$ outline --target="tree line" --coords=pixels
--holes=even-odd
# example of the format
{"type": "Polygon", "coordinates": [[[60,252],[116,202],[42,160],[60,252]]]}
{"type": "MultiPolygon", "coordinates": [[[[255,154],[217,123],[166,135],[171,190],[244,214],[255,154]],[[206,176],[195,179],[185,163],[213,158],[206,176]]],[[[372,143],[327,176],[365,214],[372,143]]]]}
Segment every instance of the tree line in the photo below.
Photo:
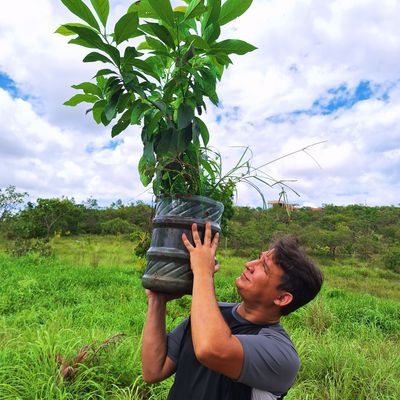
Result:
{"type": "MultiPolygon", "coordinates": [[[[371,207],[360,205],[339,206],[325,205],[321,208],[315,209],[306,207],[295,209],[288,213],[286,209],[280,207],[267,209],[244,207],[235,207],[233,217],[228,223],[226,231],[222,238],[220,246],[230,249],[235,254],[241,256],[256,255],[265,248],[279,235],[295,234],[312,255],[323,257],[338,258],[354,257],[360,260],[382,262],[391,269],[400,272],[400,207],[391,206],[371,207]]],[[[106,235],[126,234],[133,238],[149,237],[151,230],[153,211],[151,206],[142,202],[124,204],[120,199],[106,207],[100,207],[95,199],[91,198],[82,203],[76,203],[73,198],[40,198],[35,202],[25,202],[28,193],[18,193],[13,186],[0,189],[0,230],[3,236],[9,239],[51,238],[55,235],[80,235],[85,234],[106,235]]]]}
{"type": "Polygon", "coordinates": [[[0,187],[0,230],[6,238],[13,239],[50,238],[55,235],[110,234],[127,234],[136,231],[151,232],[152,208],[143,202],[138,202],[126,205],[120,199],[106,207],[100,207],[96,199],[90,198],[84,202],[78,203],[72,198],[38,198],[36,202],[24,202],[27,193],[17,193],[14,186],[9,186],[3,190],[0,187]]]}

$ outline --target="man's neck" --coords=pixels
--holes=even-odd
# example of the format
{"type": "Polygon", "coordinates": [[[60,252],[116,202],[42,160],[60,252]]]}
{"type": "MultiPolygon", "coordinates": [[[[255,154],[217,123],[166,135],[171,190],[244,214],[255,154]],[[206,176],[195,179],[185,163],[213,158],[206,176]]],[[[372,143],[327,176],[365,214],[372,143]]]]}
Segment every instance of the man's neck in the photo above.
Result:
{"type": "Polygon", "coordinates": [[[261,309],[257,307],[253,307],[243,302],[239,304],[236,310],[239,315],[246,320],[256,324],[267,324],[271,325],[274,324],[279,323],[280,319],[279,313],[274,310],[269,310],[261,309]]]}

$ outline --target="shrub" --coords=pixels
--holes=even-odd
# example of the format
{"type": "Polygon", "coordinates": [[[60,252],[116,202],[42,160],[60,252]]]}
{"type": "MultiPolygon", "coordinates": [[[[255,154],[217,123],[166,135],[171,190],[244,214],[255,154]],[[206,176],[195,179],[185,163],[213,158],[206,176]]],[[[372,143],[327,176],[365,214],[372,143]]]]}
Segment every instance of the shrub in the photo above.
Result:
{"type": "Polygon", "coordinates": [[[389,248],[383,256],[383,260],[385,267],[391,270],[392,271],[400,273],[400,247],[391,247],[393,248],[389,248]]]}
{"type": "Polygon", "coordinates": [[[146,253],[150,246],[151,241],[151,237],[149,233],[145,232],[141,231],[143,232],[140,232],[136,239],[136,243],[135,249],[134,251],[136,256],[141,257],[145,257],[146,253]]]}
{"type": "Polygon", "coordinates": [[[7,253],[15,257],[20,257],[28,255],[33,254],[37,255],[41,257],[49,257],[53,255],[53,251],[50,243],[48,239],[18,239],[13,242],[7,249],[7,253]]]}
{"type": "Polygon", "coordinates": [[[118,234],[122,234],[131,232],[133,230],[133,226],[127,221],[120,218],[115,218],[108,221],[101,223],[101,229],[103,234],[111,234],[113,235],[118,234]]]}

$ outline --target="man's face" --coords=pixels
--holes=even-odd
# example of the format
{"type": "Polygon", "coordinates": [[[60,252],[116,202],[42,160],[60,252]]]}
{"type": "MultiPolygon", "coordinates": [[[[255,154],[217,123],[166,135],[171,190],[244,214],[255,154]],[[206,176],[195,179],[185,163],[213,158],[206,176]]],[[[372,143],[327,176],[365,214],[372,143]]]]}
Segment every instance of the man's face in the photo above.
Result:
{"type": "Polygon", "coordinates": [[[245,264],[245,268],[241,275],[236,280],[236,285],[241,296],[245,300],[256,303],[261,302],[265,304],[271,303],[280,296],[281,290],[277,288],[281,282],[283,271],[280,266],[273,261],[273,249],[272,249],[260,254],[259,258],[248,262],[245,264]]]}

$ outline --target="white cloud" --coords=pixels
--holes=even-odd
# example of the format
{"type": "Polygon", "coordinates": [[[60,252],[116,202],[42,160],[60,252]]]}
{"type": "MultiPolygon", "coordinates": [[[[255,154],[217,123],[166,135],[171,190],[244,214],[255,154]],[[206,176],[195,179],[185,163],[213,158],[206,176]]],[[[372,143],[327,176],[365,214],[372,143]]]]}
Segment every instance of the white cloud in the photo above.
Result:
{"type": "MultiPolygon", "coordinates": [[[[261,164],[319,141],[327,142],[308,149],[321,168],[306,154],[298,153],[269,165],[265,170],[276,179],[296,179],[292,187],[301,194],[300,200],[294,196],[289,199],[307,205],[361,203],[374,204],[398,204],[400,189],[399,157],[400,141],[400,91],[398,87],[400,58],[400,26],[396,18],[400,13],[400,3],[395,0],[383,0],[378,4],[371,0],[259,0],[254,2],[249,11],[224,33],[225,37],[240,38],[256,45],[259,50],[241,57],[233,57],[234,63],[226,73],[219,87],[222,108],[218,109],[209,104],[206,118],[212,135],[211,143],[219,148],[228,167],[241,152],[228,146],[251,146],[256,164],[261,164]],[[316,100],[324,100],[328,105],[332,95],[327,91],[344,85],[352,93],[361,81],[370,81],[377,95],[347,108],[323,115],[293,112],[310,110],[316,100]],[[389,98],[381,99],[389,89],[389,98]],[[280,118],[275,124],[271,117],[280,118]]],[[[137,165],[141,153],[140,130],[135,126],[121,135],[122,142],[114,149],[109,148],[110,129],[96,125],[89,116],[84,115],[85,106],[70,108],[61,104],[74,94],[69,85],[90,79],[96,69],[95,65],[81,63],[82,59],[87,52],[77,46],[67,45],[67,38],[52,34],[60,24],[76,20],[59,1],[39,0],[33,2],[16,2],[8,4],[0,15],[0,70],[14,80],[25,99],[14,99],[0,88],[0,154],[2,161],[0,187],[12,184],[36,197],[69,195],[82,200],[90,196],[101,199],[151,199],[138,180],[137,165]]],[[[254,191],[240,186],[238,204],[261,205],[254,191]]],[[[111,21],[115,22],[131,2],[126,0],[111,0],[111,21]]],[[[266,190],[268,199],[277,198],[277,192],[266,190]]]]}

